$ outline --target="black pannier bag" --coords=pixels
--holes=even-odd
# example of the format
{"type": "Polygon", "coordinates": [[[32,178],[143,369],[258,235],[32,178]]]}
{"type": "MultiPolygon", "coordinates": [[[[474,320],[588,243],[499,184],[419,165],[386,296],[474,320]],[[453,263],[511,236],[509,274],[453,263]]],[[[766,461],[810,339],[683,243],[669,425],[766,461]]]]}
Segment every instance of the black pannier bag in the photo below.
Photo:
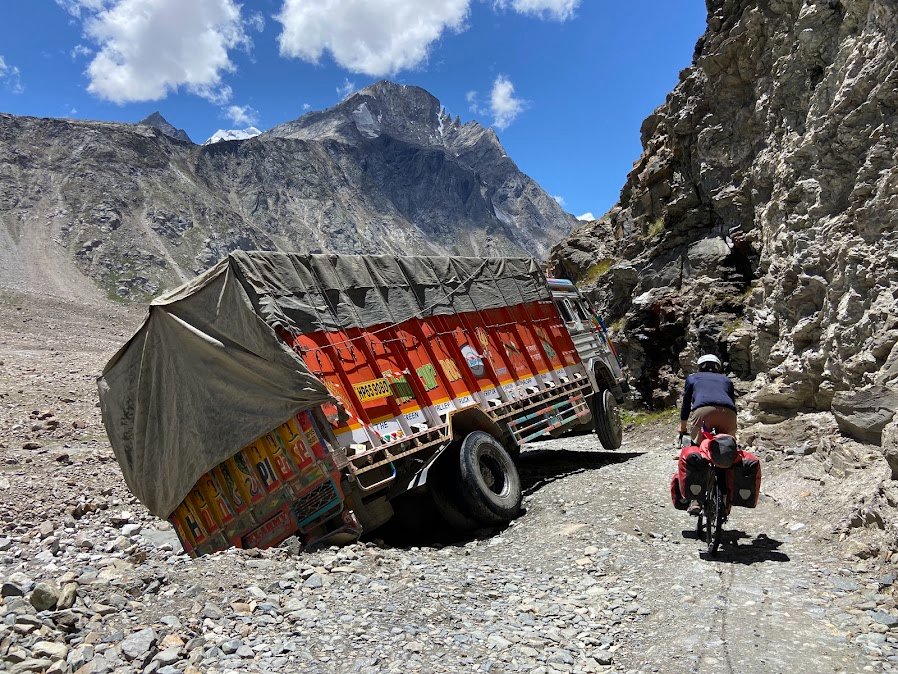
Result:
{"type": "Polygon", "coordinates": [[[761,482],[761,471],[760,460],[753,455],[747,456],[743,452],[743,460],[733,467],[733,482],[732,505],[742,507],[755,508],[758,502],[761,482]]]}
{"type": "Polygon", "coordinates": [[[682,495],[687,500],[699,499],[703,498],[705,489],[708,483],[710,465],[699,449],[695,447],[685,455],[684,460],[681,465],[682,495]]]}
{"type": "Polygon", "coordinates": [[[715,465],[721,468],[729,468],[733,466],[738,456],[738,449],[734,437],[727,435],[719,435],[709,441],[709,452],[712,460],[715,465]]]}

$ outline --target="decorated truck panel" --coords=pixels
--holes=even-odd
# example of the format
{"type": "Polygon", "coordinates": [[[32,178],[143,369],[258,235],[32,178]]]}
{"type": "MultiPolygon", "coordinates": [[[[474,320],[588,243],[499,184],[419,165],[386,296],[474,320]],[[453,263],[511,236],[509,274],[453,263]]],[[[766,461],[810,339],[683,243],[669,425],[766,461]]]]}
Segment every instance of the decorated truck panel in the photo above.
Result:
{"type": "MultiPolygon", "coordinates": [[[[618,446],[621,438],[607,431],[617,414],[600,397],[605,391],[613,401],[622,395],[623,378],[606,335],[595,316],[577,323],[565,320],[564,311],[590,312],[571,284],[547,281],[532,260],[234,253],[196,281],[155,301],[142,329],[107,366],[100,383],[104,420],[129,485],[154,511],[171,521],[188,553],[201,554],[231,546],[267,548],[296,533],[307,543],[342,534],[353,536],[384,523],[392,514],[392,500],[410,489],[423,489],[439,470],[451,484],[452,456],[472,433],[481,433],[477,465],[499,467],[506,491],[514,487],[513,465],[505,460],[529,440],[594,425],[605,445],[618,446]],[[178,487],[162,491],[133,470],[139,465],[146,471],[153,455],[172,460],[179,469],[161,468],[155,480],[176,480],[178,487]],[[184,388],[191,408],[187,424],[174,405],[158,402],[184,388]],[[602,361],[587,370],[572,336],[592,335],[589,359],[602,361]],[[241,392],[259,401],[265,387],[272,388],[273,409],[250,410],[241,392]],[[165,350],[177,347],[180,360],[148,373],[143,362],[164,360],[165,350]],[[197,426],[210,426],[203,409],[227,428],[217,427],[213,443],[197,426]],[[271,375],[277,363],[291,372],[281,380],[271,375]],[[153,415],[152,429],[138,422],[153,415]],[[250,365],[257,361],[270,379],[250,365]]],[[[491,517],[491,511],[460,498],[457,509],[491,517]]],[[[514,504],[515,493],[489,493],[480,496],[514,504]]],[[[453,488],[440,505],[452,513],[453,488]]]]}

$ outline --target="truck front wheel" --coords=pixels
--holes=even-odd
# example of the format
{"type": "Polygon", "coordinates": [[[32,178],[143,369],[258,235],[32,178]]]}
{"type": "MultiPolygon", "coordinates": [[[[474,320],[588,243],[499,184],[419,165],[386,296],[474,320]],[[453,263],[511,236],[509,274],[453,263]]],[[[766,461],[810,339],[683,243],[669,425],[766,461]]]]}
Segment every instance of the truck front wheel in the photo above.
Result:
{"type": "Polygon", "coordinates": [[[615,397],[610,390],[606,389],[593,395],[593,415],[596,433],[603,447],[609,450],[618,449],[622,443],[622,424],[615,397]]]}

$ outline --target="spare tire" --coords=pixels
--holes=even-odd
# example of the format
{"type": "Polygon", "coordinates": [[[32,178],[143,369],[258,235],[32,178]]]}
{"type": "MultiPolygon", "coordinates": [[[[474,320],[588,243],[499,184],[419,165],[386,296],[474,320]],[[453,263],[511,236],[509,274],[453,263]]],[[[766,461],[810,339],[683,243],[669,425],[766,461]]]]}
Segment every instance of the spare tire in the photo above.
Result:
{"type": "Polygon", "coordinates": [[[458,453],[459,479],[459,489],[462,506],[471,517],[485,524],[504,524],[518,516],[520,512],[522,499],[522,489],[519,475],[512,459],[500,443],[487,433],[482,431],[476,431],[467,435],[462,442],[458,453]]]}
{"type": "Polygon", "coordinates": [[[593,404],[593,414],[596,434],[604,448],[609,450],[618,449],[622,443],[622,424],[615,397],[610,390],[606,389],[592,396],[593,404]]]}

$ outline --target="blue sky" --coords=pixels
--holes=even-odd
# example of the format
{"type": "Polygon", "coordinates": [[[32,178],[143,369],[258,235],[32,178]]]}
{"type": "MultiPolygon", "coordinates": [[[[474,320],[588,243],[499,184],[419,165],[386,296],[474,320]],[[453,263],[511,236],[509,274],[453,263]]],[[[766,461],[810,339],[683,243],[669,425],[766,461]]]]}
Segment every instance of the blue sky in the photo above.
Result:
{"type": "Polygon", "coordinates": [[[630,0],[316,0],[48,0],[6,0],[0,29],[0,111],[22,115],[135,122],[156,110],[200,143],[218,129],[254,126],[264,130],[313,110],[333,106],[348,92],[383,78],[424,87],[440,99],[449,113],[494,126],[510,156],[573,214],[602,213],[615,203],[631,165],[640,156],[639,125],[675,85],[679,71],[689,65],[694,46],[705,25],[705,5],[701,0],[630,0]]]}

